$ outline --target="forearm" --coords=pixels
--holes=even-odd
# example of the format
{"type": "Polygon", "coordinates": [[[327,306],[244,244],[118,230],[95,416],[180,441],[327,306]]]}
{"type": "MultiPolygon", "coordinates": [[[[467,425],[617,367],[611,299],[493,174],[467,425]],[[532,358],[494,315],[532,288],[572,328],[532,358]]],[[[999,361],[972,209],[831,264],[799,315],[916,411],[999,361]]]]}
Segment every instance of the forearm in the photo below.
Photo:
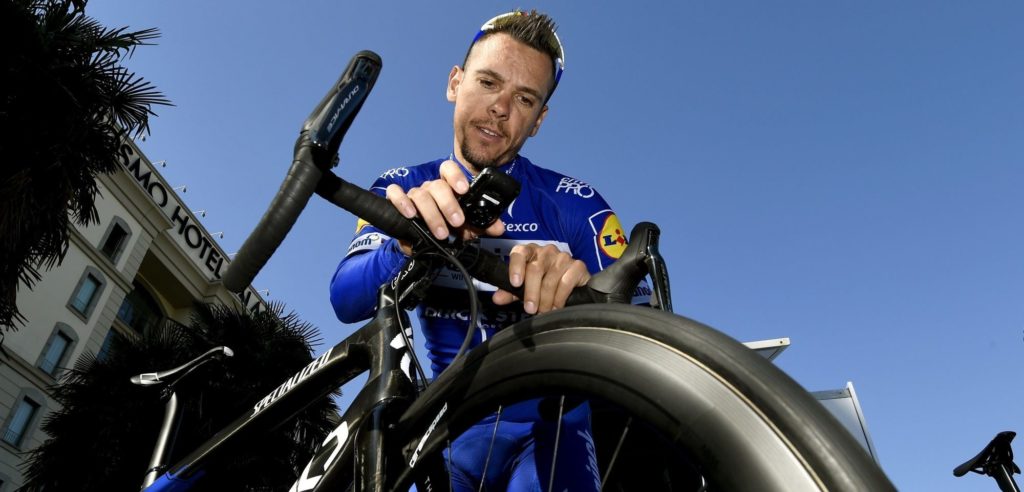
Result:
{"type": "Polygon", "coordinates": [[[373,313],[376,306],[377,292],[380,286],[394,276],[405,262],[405,256],[401,253],[395,240],[388,240],[378,249],[348,256],[341,261],[331,281],[330,290],[330,299],[338,319],[346,324],[369,318],[373,313]]]}

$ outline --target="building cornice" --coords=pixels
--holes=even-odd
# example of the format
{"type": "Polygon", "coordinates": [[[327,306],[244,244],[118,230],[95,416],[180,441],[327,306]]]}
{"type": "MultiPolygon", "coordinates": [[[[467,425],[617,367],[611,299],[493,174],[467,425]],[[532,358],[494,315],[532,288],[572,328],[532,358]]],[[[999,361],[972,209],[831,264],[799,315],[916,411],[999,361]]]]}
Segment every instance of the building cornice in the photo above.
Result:
{"type": "Polygon", "coordinates": [[[51,387],[57,383],[57,379],[47,374],[37,367],[30,363],[18,354],[10,350],[6,350],[7,357],[4,358],[4,362],[19,375],[24,378],[34,386],[41,391],[52,397],[51,387]]]}
{"type": "Polygon", "coordinates": [[[116,172],[100,176],[100,181],[113,196],[111,197],[128,210],[129,214],[141,223],[152,236],[160,234],[171,228],[172,222],[134,179],[123,168],[116,172]]]}

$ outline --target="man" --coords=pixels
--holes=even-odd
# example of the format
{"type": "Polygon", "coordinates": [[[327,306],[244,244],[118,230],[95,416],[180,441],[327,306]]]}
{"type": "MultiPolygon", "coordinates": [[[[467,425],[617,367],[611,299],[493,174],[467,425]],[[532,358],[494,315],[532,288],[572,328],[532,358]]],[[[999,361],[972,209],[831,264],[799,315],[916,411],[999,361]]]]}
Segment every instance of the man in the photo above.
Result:
{"type": "MultiPolygon", "coordinates": [[[[462,65],[450,69],[446,96],[454,105],[454,150],[447,157],[416,166],[390,169],[370,189],[385,196],[406,218],[421,217],[438,240],[455,233],[466,239],[480,238],[481,246],[509,256],[510,284],[523,287],[522,307],[512,303],[519,299],[504,290],[482,293],[481,326],[475,328],[474,345],[490,337],[498,330],[525,317],[563,307],[572,288],[586,284],[591,272],[602,270],[619,257],[626,244],[621,224],[603,199],[586,183],[534,165],[518,152],[528,138],[537,134],[548,110],[547,103],[562,73],[564,54],[550,18],[536,12],[511,12],[488,21],[474,39],[462,65]],[[493,225],[482,231],[465,226],[465,216],[456,199],[468,190],[470,178],[490,166],[515,178],[523,186],[519,196],[493,225]]],[[[477,490],[482,477],[488,490],[547,490],[556,425],[539,417],[534,401],[507,408],[499,420],[493,415],[453,442],[450,454],[452,473],[457,490],[477,490]]],[[[342,260],[332,280],[331,299],[340,321],[351,323],[372,316],[377,288],[398,272],[411,252],[410,246],[388,237],[372,226],[360,221],[346,257],[342,260]]],[[[460,348],[468,328],[468,303],[464,282],[447,270],[441,272],[418,311],[435,377],[448,366],[460,348]]],[[[599,484],[590,435],[589,408],[585,403],[566,414],[562,422],[554,490],[599,490],[599,484]]]]}

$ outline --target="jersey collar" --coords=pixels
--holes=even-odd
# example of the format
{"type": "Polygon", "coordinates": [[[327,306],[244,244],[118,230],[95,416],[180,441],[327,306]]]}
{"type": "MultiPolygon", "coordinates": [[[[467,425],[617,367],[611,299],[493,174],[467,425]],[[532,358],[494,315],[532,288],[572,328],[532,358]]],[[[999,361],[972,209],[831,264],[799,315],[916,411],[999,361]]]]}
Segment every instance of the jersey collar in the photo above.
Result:
{"type": "MultiPolygon", "coordinates": [[[[517,154],[516,157],[509,162],[498,167],[499,170],[515,178],[519,181],[524,169],[529,163],[527,159],[517,154]]],[[[458,160],[454,153],[450,153],[448,158],[458,164],[468,179],[472,180],[473,176],[468,170],[465,165],[458,160]]]]}

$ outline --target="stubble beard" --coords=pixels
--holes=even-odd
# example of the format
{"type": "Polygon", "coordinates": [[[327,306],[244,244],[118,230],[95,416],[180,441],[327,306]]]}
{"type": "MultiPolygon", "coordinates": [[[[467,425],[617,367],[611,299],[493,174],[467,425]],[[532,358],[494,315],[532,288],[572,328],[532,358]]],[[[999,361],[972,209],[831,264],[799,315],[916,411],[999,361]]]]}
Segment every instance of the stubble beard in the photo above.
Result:
{"type": "Polygon", "coordinates": [[[475,152],[465,140],[460,145],[461,154],[468,162],[472,167],[479,171],[489,167],[499,167],[502,163],[498,162],[499,158],[491,158],[489,159],[482,155],[475,152]]]}
{"type": "MultiPolygon", "coordinates": [[[[515,158],[522,146],[522,145],[491,158],[487,157],[481,153],[476,152],[471,146],[468,141],[469,139],[466,135],[467,131],[463,136],[459,144],[460,151],[464,159],[477,171],[481,171],[486,168],[491,167],[498,167],[509,162],[515,158]]],[[[470,127],[473,126],[471,122],[470,127]]]]}

